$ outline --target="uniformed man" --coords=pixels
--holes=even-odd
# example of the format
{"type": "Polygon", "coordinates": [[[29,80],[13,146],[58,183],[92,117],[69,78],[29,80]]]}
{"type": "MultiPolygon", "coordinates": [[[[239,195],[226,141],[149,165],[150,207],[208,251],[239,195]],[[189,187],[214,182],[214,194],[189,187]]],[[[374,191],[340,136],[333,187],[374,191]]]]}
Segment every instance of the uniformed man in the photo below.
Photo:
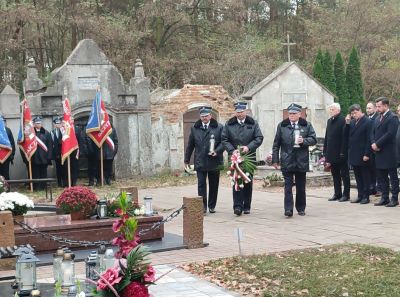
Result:
{"type": "Polygon", "coordinates": [[[92,186],[100,184],[99,183],[100,179],[98,175],[98,165],[97,156],[99,153],[99,149],[92,139],[87,135],[86,135],[84,139],[85,139],[85,145],[87,158],[88,174],[88,186],[92,186]]]}
{"type": "Polygon", "coordinates": [[[187,167],[189,165],[191,156],[194,150],[194,169],[196,170],[198,181],[198,195],[203,197],[203,205],[204,213],[207,213],[207,207],[210,213],[215,213],[215,209],[217,200],[219,183],[220,172],[219,168],[223,163],[223,155],[224,149],[221,140],[223,126],[213,119],[211,115],[212,107],[202,107],[199,109],[200,119],[194,123],[191,129],[187,146],[185,153],[184,162],[187,167]],[[207,199],[207,178],[208,176],[209,189],[208,202],[207,199]]]}
{"type": "MultiPolygon", "coordinates": [[[[102,146],[103,154],[103,165],[104,183],[107,185],[111,185],[111,179],[113,172],[113,162],[114,158],[118,151],[118,139],[116,130],[112,125],[112,132],[109,136],[111,139],[113,143],[113,148],[112,146],[109,142],[105,141],[104,142],[102,146]]],[[[100,151],[98,148],[97,152],[97,156],[98,170],[101,170],[100,151]]],[[[99,172],[97,174],[101,179],[101,173],[99,172]]]]}
{"type": "MultiPolygon", "coordinates": [[[[236,149],[240,146],[243,153],[255,153],[257,148],[263,143],[263,135],[258,124],[254,119],[247,115],[247,103],[243,102],[239,102],[234,105],[235,109],[235,116],[228,120],[223,129],[222,136],[222,142],[230,157],[236,149]]],[[[234,214],[240,216],[244,211],[244,214],[250,214],[252,197],[252,179],[251,182],[247,183],[237,192],[233,186],[233,204],[234,214]]],[[[254,160],[255,162],[255,155],[254,160]]]]}
{"type": "Polygon", "coordinates": [[[273,150],[272,161],[273,165],[276,169],[281,168],[284,179],[284,215],[287,217],[293,217],[293,196],[292,189],[294,180],[296,185],[296,197],[295,208],[300,216],[304,216],[306,207],[306,174],[309,170],[309,146],[316,145],[316,134],[310,122],[307,121],[301,117],[302,106],[292,103],[287,109],[289,117],[280,123],[279,122],[273,144],[273,150]],[[299,133],[297,137],[295,133],[299,133]]]}
{"type": "Polygon", "coordinates": [[[8,180],[10,179],[9,170],[10,163],[13,163],[13,161],[15,153],[15,143],[12,132],[11,131],[6,125],[6,120],[3,118],[2,118],[4,122],[6,132],[9,140],[12,147],[12,151],[11,154],[6,160],[3,164],[0,164],[0,175],[4,177],[7,181],[8,180]]]}
{"type": "MultiPolygon", "coordinates": [[[[33,119],[33,123],[38,143],[36,152],[32,155],[32,175],[33,179],[47,178],[47,168],[50,163],[51,165],[52,155],[53,157],[52,151],[53,145],[51,136],[49,132],[42,127],[42,116],[35,116],[33,119]]],[[[45,188],[45,183],[39,183],[36,188],[40,190],[45,188]]]]}
{"type": "Polygon", "coordinates": [[[56,170],[56,175],[57,179],[58,187],[63,187],[64,185],[63,178],[64,180],[63,173],[63,168],[61,164],[61,152],[62,140],[61,125],[62,119],[58,116],[53,119],[53,124],[54,128],[51,132],[52,144],[53,142],[52,158],[54,161],[55,166],[56,170]]]}

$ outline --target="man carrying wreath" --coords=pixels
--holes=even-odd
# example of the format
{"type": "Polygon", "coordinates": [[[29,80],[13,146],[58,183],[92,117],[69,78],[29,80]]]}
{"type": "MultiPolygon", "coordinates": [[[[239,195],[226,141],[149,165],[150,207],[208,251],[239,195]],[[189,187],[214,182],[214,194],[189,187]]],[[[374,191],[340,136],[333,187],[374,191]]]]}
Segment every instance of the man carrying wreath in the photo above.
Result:
{"type": "Polygon", "coordinates": [[[316,145],[316,134],[311,124],[301,117],[301,112],[302,108],[299,104],[291,103],[287,109],[289,117],[278,124],[273,146],[272,162],[274,167],[278,170],[279,164],[284,178],[284,202],[285,216],[289,217],[293,217],[293,196],[292,189],[294,178],[296,186],[296,201],[295,206],[300,216],[305,216],[306,200],[306,194],[305,190],[306,182],[306,173],[309,169],[309,146],[316,145]]]}
{"type": "MultiPolygon", "coordinates": [[[[247,107],[247,103],[243,102],[239,102],[234,105],[235,109],[235,116],[228,120],[223,129],[222,136],[222,142],[229,155],[229,160],[231,160],[231,155],[240,147],[240,154],[247,154],[253,156],[255,163],[255,154],[256,150],[262,143],[264,138],[257,122],[252,118],[246,114],[247,107]]],[[[250,214],[252,195],[252,176],[251,181],[244,183],[242,187],[238,189],[233,186],[233,207],[235,215],[240,216],[244,211],[244,214],[250,214]]]]}

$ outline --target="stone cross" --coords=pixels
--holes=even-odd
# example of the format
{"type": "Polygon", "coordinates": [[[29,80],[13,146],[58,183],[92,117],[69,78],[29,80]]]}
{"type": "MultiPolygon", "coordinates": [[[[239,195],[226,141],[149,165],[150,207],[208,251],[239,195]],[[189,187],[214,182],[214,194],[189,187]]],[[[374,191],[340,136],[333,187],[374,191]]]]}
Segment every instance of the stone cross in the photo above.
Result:
{"type": "Polygon", "coordinates": [[[290,38],[288,33],[287,35],[287,41],[286,43],[282,43],[282,45],[284,45],[288,47],[288,51],[287,53],[288,57],[288,61],[289,63],[291,59],[290,54],[290,46],[296,45],[296,43],[290,43],[290,38]]]}

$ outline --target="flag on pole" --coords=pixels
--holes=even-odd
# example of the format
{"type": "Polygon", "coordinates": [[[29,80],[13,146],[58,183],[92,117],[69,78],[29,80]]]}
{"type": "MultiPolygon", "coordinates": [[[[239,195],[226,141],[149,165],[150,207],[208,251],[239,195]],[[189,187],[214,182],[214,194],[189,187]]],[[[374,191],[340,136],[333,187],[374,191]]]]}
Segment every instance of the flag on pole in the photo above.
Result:
{"type": "Polygon", "coordinates": [[[61,130],[62,135],[61,152],[62,159],[60,164],[64,164],[64,162],[68,157],[71,153],[79,148],[78,143],[75,132],[74,123],[73,118],[72,120],[70,105],[69,101],[66,97],[63,101],[63,108],[64,112],[61,130]]]}
{"type": "Polygon", "coordinates": [[[93,102],[92,107],[91,113],[87,124],[86,131],[87,135],[94,141],[99,148],[103,145],[104,141],[108,144],[111,149],[114,150],[114,144],[112,140],[109,136],[112,132],[111,124],[109,120],[109,116],[105,108],[104,102],[103,102],[101,97],[101,93],[98,91],[93,102]]]}
{"type": "Polygon", "coordinates": [[[21,116],[20,128],[17,141],[19,146],[23,152],[28,162],[30,161],[32,156],[36,151],[38,145],[37,140],[36,134],[33,126],[31,112],[26,99],[21,102],[22,109],[21,116]]]}
{"type": "Polygon", "coordinates": [[[12,152],[12,146],[9,139],[8,135],[6,131],[4,121],[2,116],[0,116],[0,163],[3,164],[11,154],[12,152]]]}

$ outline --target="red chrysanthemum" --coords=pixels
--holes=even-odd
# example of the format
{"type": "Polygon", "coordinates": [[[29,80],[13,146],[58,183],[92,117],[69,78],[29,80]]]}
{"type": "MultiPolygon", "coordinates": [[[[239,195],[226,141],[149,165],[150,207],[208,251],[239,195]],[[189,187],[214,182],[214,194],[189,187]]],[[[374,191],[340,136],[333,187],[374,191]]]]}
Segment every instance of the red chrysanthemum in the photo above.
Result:
{"type": "Polygon", "coordinates": [[[120,297],[148,297],[150,296],[148,290],[148,289],[144,284],[137,282],[132,282],[121,292],[120,297]]]}

